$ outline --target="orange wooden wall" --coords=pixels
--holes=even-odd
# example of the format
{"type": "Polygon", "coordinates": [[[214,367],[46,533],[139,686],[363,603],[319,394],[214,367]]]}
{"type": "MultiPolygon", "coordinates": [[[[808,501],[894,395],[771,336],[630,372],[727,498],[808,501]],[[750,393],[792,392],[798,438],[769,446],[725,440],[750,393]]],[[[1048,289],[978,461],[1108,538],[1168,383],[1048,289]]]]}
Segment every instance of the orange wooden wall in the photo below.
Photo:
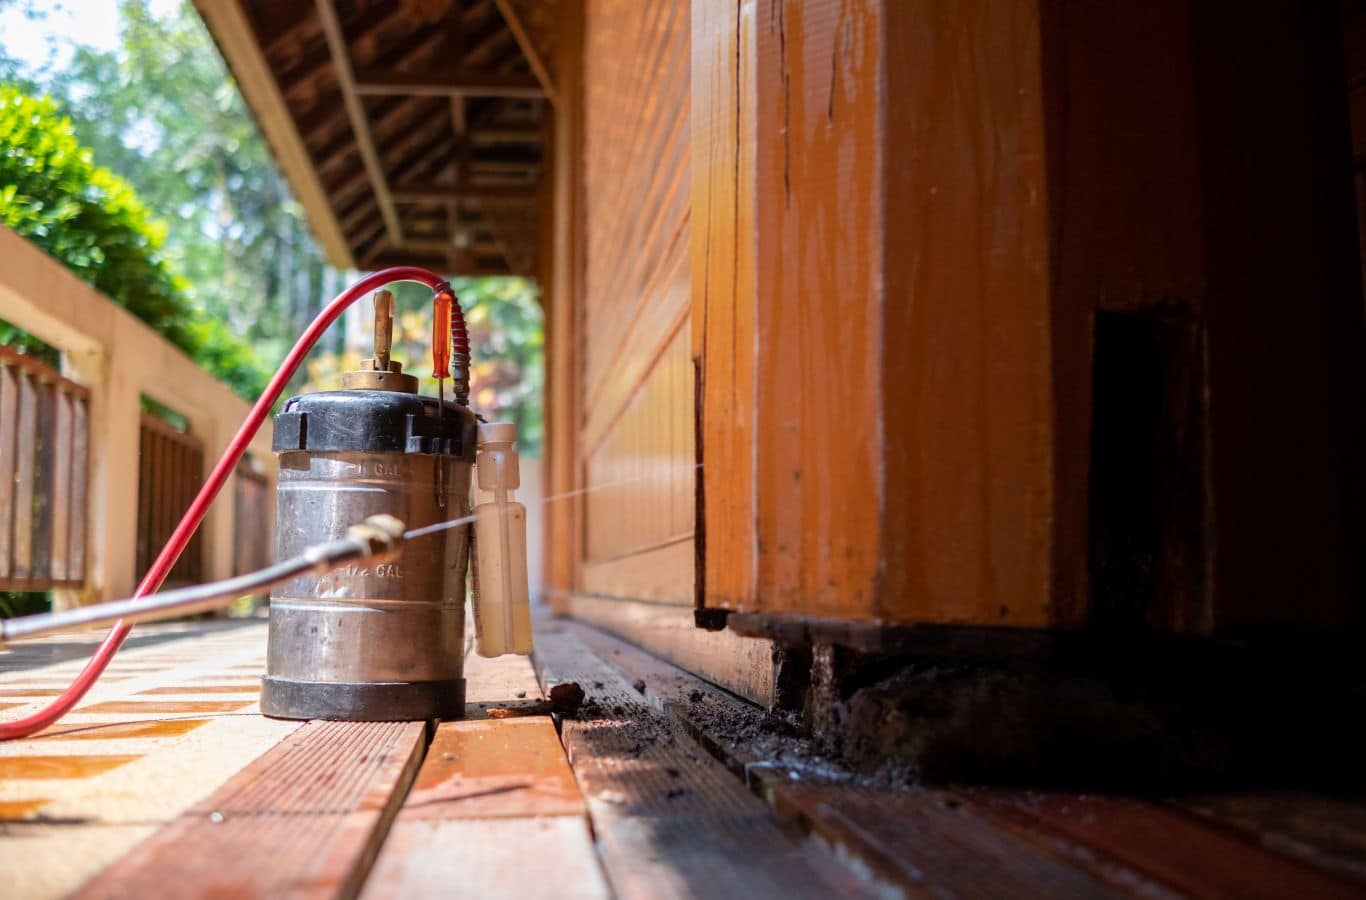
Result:
{"type": "Polygon", "coordinates": [[[604,488],[588,494],[584,504],[581,590],[686,605],[692,603],[692,546],[694,501],[693,380],[687,333],[689,274],[687,262],[689,197],[688,94],[689,7],[686,2],[637,3],[632,0],[594,0],[586,6],[584,54],[583,170],[585,255],[582,293],[579,457],[585,488],[604,488]]]}
{"type": "Polygon", "coordinates": [[[1048,534],[1051,497],[1047,255],[1037,23],[1029,3],[735,3],[698,0],[694,53],[694,272],[695,345],[704,362],[705,603],[743,612],[796,613],[839,618],[1039,625],[1054,623],[1048,534]]]}
{"type": "Polygon", "coordinates": [[[555,507],[549,536],[551,591],[560,608],[615,628],[661,652],[701,647],[682,662],[742,691],[773,677],[765,645],[694,630],[691,608],[859,621],[1075,629],[1092,623],[1095,525],[1093,395],[1100,317],[1186,318],[1191,365],[1172,377],[1190,416],[1173,430],[1181,476],[1161,510],[1188,521],[1162,538],[1164,601],[1151,609],[1146,625],[1201,635],[1254,627],[1344,623],[1359,566],[1348,555],[1363,487],[1347,463],[1362,446],[1359,405],[1363,328],[1351,209],[1345,118],[1315,49],[1330,32],[1315,14],[1287,2],[1224,28],[1188,0],[1125,5],[1105,12],[1052,0],[773,0],[589,0],[563,4],[561,91],[556,128],[550,354],[552,491],[591,491],[555,507]],[[1295,126],[1262,135],[1238,85],[1261,84],[1259,102],[1295,126]]]}
{"type": "Polygon", "coordinates": [[[772,700],[773,669],[768,642],[696,630],[693,623],[697,562],[697,410],[691,301],[694,278],[691,235],[693,118],[691,4],[685,0],[590,0],[562,5],[561,46],[578,45],[578,53],[561,53],[562,106],[557,112],[554,272],[551,279],[550,430],[552,492],[582,491],[574,501],[556,505],[549,528],[549,593],[557,608],[608,627],[761,703],[772,700]]]}
{"type": "MultiPolygon", "coordinates": [[[[1323,626],[1350,621],[1362,570],[1346,550],[1358,536],[1363,484],[1347,461],[1363,450],[1360,408],[1363,331],[1350,206],[1346,109],[1334,9],[1265,3],[1230,28],[1191,0],[1097,7],[1044,0],[832,0],[828,2],[695,0],[693,20],[693,345],[702,367],[703,603],[722,609],[867,621],[1073,628],[1088,625],[1095,610],[1093,541],[1108,527],[1124,528],[1125,508],[1096,507],[1093,411],[1097,356],[1113,358],[1096,336],[1099,317],[1185,334],[1187,357],[1154,374],[1173,416],[1153,442],[1164,482],[1154,549],[1159,594],[1135,624],[1202,634],[1284,625],[1323,626]]],[[[1105,477],[1123,484],[1124,460],[1106,462],[1105,477]]]]}

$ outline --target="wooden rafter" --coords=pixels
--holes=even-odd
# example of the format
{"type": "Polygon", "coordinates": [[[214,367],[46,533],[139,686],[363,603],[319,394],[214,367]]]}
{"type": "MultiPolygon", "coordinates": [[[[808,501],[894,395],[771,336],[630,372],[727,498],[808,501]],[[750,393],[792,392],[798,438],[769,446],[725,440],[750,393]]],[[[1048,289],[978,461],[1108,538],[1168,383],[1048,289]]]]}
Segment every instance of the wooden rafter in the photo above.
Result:
{"type": "MultiPolygon", "coordinates": [[[[329,43],[324,43],[281,75],[282,89],[287,96],[294,96],[307,87],[316,79],[330,71],[332,60],[329,43]]],[[[401,5],[388,6],[381,4],[371,8],[354,21],[344,27],[355,39],[360,40],[389,28],[402,14],[401,5]]]]}
{"type": "Polygon", "coordinates": [[[497,8],[509,30],[512,34],[535,77],[543,89],[544,95],[553,104],[557,105],[557,92],[548,68],[546,64],[509,0],[494,0],[497,8]]]}
{"type": "Polygon", "coordinates": [[[274,33],[273,38],[262,46],[262,51],[267,58],[271,58],[285,47],[293,43],[318,26],[305,4],[291,7],[281,4],[278,12],[292,17],[286,25],[283,21],[262,21],[256,24],[265,31],[274,33]]]}
{"type": "Polygon", "coordinates": [[[534,202],[537,196],[537,188],[518,185],[443,185],[415,182],[408,182],[395,185],[392,198],[400,202],[438,202],[448,200],[462,201],[467,200],[517,202],[534,202]]]}
{"type": "Polygon", "coordinates": [[[331,0],[316,0],[319,15],[334,63],[343,101],[355,135],[357,144],[377,198],[389,241],[401,246],[403,238],[402,230],[392,197],[389,192],[382,163],[375,148],[364,109],[357,91],[345,36],[331,0]]]}
{"type": "Polygon", "coordinates": [[[531,98],[543,96],[543,89],[535,79],[517,75],[492,75],[483,73],[437,72],[404,72],[370,69],[356,71],[354,78],[354,88],[357,93],[365,95],[471,96],[513,98],[531,98]]]}

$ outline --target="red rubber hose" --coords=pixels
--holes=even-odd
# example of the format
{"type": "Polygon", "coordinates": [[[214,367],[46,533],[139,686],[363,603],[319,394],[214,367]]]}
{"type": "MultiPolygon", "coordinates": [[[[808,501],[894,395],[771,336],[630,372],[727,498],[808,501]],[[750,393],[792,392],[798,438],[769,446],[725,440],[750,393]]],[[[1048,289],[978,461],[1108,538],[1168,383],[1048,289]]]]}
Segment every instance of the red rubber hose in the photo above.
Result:
{"type": "MultiPolygon", "coordinates": [[[[318,315],[298,339],[232,439],[136,590],[134,596],[143,596],[158,590],[198,527],[212,502],[233,471],[238,461],[274,406],[286,385],[315,343],[347,307],[371,291],[395,282],[410,281],[425,285],[438,294],[450,294],[456,311],[460,308],[445,280],[428,270],[417,267],[393,267],[365,276],[331,301],[318,315]]],[[[81,672],[64,692],[39,712],[15,721],[0,723],[0,740],[12,740],[29,736],[53,724],[77,704],[101,675],[131,631],[131,626],[120,621],[115,624],[81,672]]],[[[455,315],[462,342],[467,346],[462,315],[455,315]]]]}

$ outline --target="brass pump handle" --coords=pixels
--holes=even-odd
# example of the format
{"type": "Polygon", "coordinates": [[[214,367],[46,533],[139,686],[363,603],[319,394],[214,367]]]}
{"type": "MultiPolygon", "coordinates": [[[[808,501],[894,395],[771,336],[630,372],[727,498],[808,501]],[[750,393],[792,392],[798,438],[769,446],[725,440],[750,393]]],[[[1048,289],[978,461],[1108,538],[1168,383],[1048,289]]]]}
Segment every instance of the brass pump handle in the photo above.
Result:
{"type": "Polygon", "coordinates": [[[373,296],[375,316],[374,329],[374,358],[377,370],[383,372],[389,371],[392,342],[393,310],[393,294],[387,290],[379,290],[373,296]]]}

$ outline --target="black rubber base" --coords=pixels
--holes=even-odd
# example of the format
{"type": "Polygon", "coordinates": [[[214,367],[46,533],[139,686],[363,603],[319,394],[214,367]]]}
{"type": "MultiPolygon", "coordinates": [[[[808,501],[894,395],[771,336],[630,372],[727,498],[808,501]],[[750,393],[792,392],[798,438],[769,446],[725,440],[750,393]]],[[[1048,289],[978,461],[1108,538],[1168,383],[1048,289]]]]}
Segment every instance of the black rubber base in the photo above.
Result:
{"type": "Polygon", "coordinates": [[[262,713],[269,717],[288,719],[315,719],[341,721],[413,721],[439,718],[445,720],[464,718],[465,679],[421,682],[337,683],[295,681],[265,676],[263,680],[260,705],[262,713]]]}

